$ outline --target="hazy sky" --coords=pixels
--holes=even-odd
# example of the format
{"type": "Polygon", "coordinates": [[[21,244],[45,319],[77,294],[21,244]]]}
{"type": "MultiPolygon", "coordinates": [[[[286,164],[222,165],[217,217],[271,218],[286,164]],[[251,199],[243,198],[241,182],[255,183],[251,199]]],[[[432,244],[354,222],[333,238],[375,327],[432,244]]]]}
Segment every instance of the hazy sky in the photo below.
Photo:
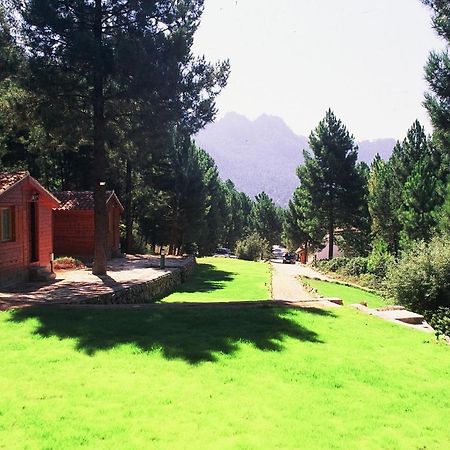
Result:
{"type": "Polygon", "coordinates": [[[227,86],[218,99],[219,117],[229,111],[235,111],[253,119],[263,113],[281,116],[296,133],[307,135],[323,117],[327,108],[331,107],[358,140],[388,137],[402,138],[416,117],[431,131],[427,114],[422,106],[423,94],[427,89],[423,68],[430,50],[443,48],[444,42],[439,40],[431,26],[430,11],[418,0],[205,0],[205,10],[202,23],[197,33],[194,50],[212,61],[229,58],[232,72],[227,86]]]}

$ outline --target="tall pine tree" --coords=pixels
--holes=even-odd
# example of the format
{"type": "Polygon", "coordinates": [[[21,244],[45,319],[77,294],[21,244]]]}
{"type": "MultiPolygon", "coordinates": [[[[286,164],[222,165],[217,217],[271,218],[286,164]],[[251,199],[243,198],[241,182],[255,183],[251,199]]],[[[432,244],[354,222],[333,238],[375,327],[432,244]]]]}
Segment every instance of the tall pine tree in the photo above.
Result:
{"type": "Polygon", "coordinates": [[[272,245],[280,242],[282,225],[280,216],[276,206],[272,199],[264,192],[260,192],[255,198],[250,215],[250,227],[255,231],[263,238],[267,240],[272,245]]]}
{"type": "Polygon", "coordinates": [[[198,26],[203,9],[203,0],[136,2],[125,0],[84,0],[73,2],[54,0],[14,0],[20,13],[25,35],[24,41],[32,64],[35,86],[40,88],[42,94],[62,104],[66,103],[79,110],[88,131],[83,137],[93,151],[93,172],[95,232],[95,243],[93,272],[100,275],[106,273],[106,181],[108,158],[109,135],[114,121],[125,115],[136,116],[144,112],[147,117],[157,114],[164,117],[168,128],[176,123],[187,129],[197,129],[215,116],[214,98],[225,84],[228,73],[228,63],[212,66],[202,58],[194,58],[191,52],[194,34],[198,26]]]}
{"type": "MultiPolygon", "coordinates": [[[[364,201],[364,181],[356,166],[357,158],[357,148],[354,143],[354,139],[341,121],[337,119],[332,111],[328,110],[325,117],[311,134],[308,141],[312,152],[304,151],[305,164],[299,167],[297,172],[302,188],[304,188],[311,200],[312,212],[317,221],[328,233],[330,243],[335,243],[334,234],[336,228],[351,229],[359,225],[361,208],[364,201]]],[[[330,244],[328,258],[333,259],[333,245],[330,244]]]]}
{"type": "Polygon", "coordinates": [[[391,252],[397,254],[399,245],[401,225],[398,215],[398,211],[401,199],[395,189],[396,182],[394,178],[392,167],[390,163],[382,160],[377,154],[371,166],[371,168],[368,185],[368,205],[372,223],[371,229],[374,240],[385,242],[391,252]]]}

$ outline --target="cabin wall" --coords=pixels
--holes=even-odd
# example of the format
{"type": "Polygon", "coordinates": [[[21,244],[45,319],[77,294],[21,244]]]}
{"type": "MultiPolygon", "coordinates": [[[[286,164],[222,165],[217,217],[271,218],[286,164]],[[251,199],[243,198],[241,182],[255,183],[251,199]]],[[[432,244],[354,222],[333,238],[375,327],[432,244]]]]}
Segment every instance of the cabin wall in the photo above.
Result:
{"type": "Polygon", "coordinates": [[[4,242],[0,242],[0,286],[22,281],[26,280],[28,276],[28,270],[26,258],[28,254],[28,248],[26,238],[28,235],[28,226],[26,218],[26,209],[23,204],[23,190],[18,188],[6,193],[0,198],[0,206],[5,207],[13,207],[14,223],[14,241],[4,242]]]}
{"type": "Polygon", "coordinates": [[[92,257],[94,252],[94,214],[92,210],[74,210],[70,211],[60,210],[55,210],[53,213],[53,237],[55,254],[59,256],[67,256],[92,257]]]}
{"type": "Polygon", "coordinates": [[[40,266],[51,270],[51,255],[53,251],[52,232],[52,208],[41,201],[36,202],[37,214],[37,228],[38,256],[37,261],[31,264],[31,247],[30,224],[29,206],[31,202],[31,196],[35,189],[27,183],[23,183],[12,189],[0,197],[0,206],[7,206],[13,208],[14,241],[0,242],[0,286],[21,282],[28,280],[30,266],[40,266]]]}
{"type": "MultiPolygon", "coordinates": [[[[71,256],[85,258],[92,258],[94,254],[94,214],[93,210],[53,210],[53,240],[55,255],[60,256],[71,256]]],[[[108,257],[114,256],[118,256],[120,252],[120,218],[121,210],[112,202],[107,205],[108,213],[108,257]]]]}
{"type": "Polygon", "coordinates": [[[52,209],[39,205],[38,212],[38,237],[39,235],[38,245],[39,265],[45,267],[50,268],[50,264],[51,258],[53,251],[53,223],[52,216],[53,218],[53,213],[52,209]]]}

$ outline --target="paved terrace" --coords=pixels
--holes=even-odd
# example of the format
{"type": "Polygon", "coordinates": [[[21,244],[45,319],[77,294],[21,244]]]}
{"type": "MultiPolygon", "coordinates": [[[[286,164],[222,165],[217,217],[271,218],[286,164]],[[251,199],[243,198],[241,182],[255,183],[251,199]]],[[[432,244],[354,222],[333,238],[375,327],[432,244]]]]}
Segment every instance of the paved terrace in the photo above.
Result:
{"type": "Polygon", "coordinates": [[[67,270],[57,271],[55,280],[44,283],[27,283],[15,286],[2,288],[0,292],[0,310],[8,309],[12,307],[36,304],[63,303],[73,302],[78,303],[91,297],[118,291],[132,287],[161,277],[188,263],[191,259],[178,257],[166,257],[166,269],[159,270],[160,256],[138,255],[127,255],[123,258],[112,259],[108,263],[108,274],[104,276],[96,276],[91,273],[91,269],[67,270]]]}

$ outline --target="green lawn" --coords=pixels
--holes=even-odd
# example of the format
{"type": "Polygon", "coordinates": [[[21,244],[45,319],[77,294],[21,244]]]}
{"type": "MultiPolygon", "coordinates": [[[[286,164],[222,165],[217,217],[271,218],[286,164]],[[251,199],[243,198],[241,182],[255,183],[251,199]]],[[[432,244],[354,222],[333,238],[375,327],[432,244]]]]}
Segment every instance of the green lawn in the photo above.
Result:
{"type": "Polygon", "coordinates": [[[227,301],[266,300],[270,298],[270,264],[251,262],[232,258],[208,257],[198,259],[197,267],[193,275],[188,281],[178,288],[176,292],[169,296],[164,298],[163,302],[218,302],[227,301]]]}
{"type": "MultiPolygon", "coordinates": [[[[450,407],[450,347],[436,342],[434,336],[399,326],[345,307],[326,310],[305,310],[264,307],[227,308],[222,306],[194,308],[181,305],[162,305],[125,309],[36,307],[0,313],[0,448],[67,449],[82,447],[92,449],[160,449],[298,449],[445,449],[450,441],[448,414],[450,407]]],[[[222,289],[246,297],[246,286],[239,281],[241,291],[227,284],[222,289]]],[[[219,260],[220,270],[232,272],[231,265],[240,263],[219,260]]],[[[232,284],[241,278],[235,273],[226,283],[232,284]]]]}
{"type": "Polygon", "coordinates": [[[358,303],[362,301],[366,301],[369,307],[374,308],[386,305],[387,303],[385,299],[379,295],[354,287],[346,286],[341,284],[306,278],[302,278],[302,282],[304,282],[316,289],[319,294],[324,297],[337,297],[342,299],[346,305],[358,303]]]}

